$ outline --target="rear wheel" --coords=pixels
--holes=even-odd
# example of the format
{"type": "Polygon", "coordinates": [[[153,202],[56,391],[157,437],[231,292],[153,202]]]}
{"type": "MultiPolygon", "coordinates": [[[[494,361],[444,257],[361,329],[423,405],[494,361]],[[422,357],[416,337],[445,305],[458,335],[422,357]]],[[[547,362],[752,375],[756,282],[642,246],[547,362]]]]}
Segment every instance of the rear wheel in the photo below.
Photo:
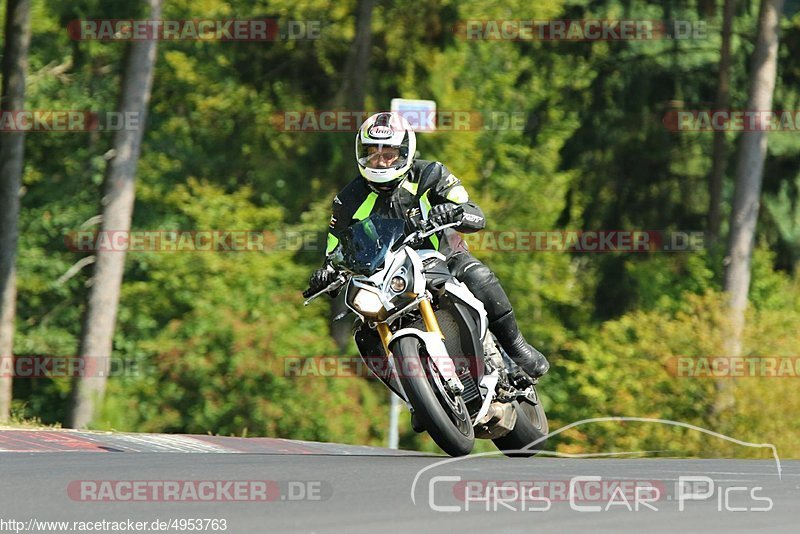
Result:
{"type": "Polygon", "coordinates": [[[427,355],[421,353],[419,339],[409,336],[398,340],[393,344],[392,351],[398,368],[402,370],[400,374],[400,381],[409,401],[414,409],[417,420],[421,423],[441,449],[451,456],[461,456],[471,453],[474,443],[474,433],[470,417],[462,397],[450,392],[438,370],[427,355]]]}
{"type": "Polygon", "coordinates": [[[541,450],[545,450],[546,439],[542,439],[549,433],[549,427],[545,413],[540,403],[536,404],[526,400],[519,401],[513,401],[514,406],[517,413],[517,420],[513,429],[507,435],[492,440],[502,453],[510,457],[533,457],[541,450]]]}

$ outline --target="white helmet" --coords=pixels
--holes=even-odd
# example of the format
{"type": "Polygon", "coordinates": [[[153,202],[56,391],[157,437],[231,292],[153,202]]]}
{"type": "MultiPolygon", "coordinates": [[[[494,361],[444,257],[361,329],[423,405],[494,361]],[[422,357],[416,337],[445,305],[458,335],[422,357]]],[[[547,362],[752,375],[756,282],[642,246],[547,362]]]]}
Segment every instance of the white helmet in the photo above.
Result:
{"type": "Polygon", "coordinates": [[[401,114],[394,112],[381,112],[371,116],[362,124],[357,133],[355,143],[356,158],[361,175],[370,182],[374,184],[387,184],[402,177],[408,172],[412,165],[416,149],[416,141],[415,134],[409,123],[401,114]]]}

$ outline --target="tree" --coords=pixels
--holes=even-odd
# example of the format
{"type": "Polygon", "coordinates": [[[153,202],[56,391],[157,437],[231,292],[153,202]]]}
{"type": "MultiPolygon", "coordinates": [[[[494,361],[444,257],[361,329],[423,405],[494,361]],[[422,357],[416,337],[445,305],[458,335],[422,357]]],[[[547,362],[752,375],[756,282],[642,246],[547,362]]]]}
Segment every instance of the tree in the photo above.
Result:
{"type": "MultiPolygon", "coordinates": [[[[121,129],[115,133],[114,146],[106,171],[104,195],[102,199],[102,232],[129,232],[135,197],[135,177],[152,85],[157,39],[153,38],[132,43],[123,78],[119,109],[122,114],[135,113],[138,118],[138,127],[121,129]]],[[[80,339],[78,356],[82,361],[85,369],[106,369],[110,357],[125,260],[125,251],[102,251],[98,250],[80,339]]],[[[107,373],[97,373],[97,376],[77,376],[73,388],[69,427],[86,428],[94,416],[96,404],[104,397],[107,373]]],[[[161,13],[161,0],[149,0],[150,20],[159,20],[161,13]]]]}
{"type": "MultiPolygon", "coordinates": [[[[735,189],[731,215],[724,289],[728,296],[730,331],[725,341],[727,356],[734,357],[741,355],[742,349],[741,339],[745,320],[744,315],[747,304],[751,273],[750,266],[754,246],[756,225],[759,211],[764,164],[767,151],[767,125],[763,125],[742,133],[737,163],[735,189]]],[[[776,79],[779,38],[779,24],[784,0],[762,0],[759,17],[757,39],[752,59],[751,80],[748,95],[747,110],[764,111],[771,110],[776,79]]],[[[717,414],[733,405],[734,399],[730,381],[719,385],[715,409],[717,414]]]]}
{"type": "Polygon", "coordinates": [[[356,30],[354,39],[351,45],[343,71],[344,75],[342,83],[334,100],[336,105],[343,105],[352,110],[361,110],[365,101],[372,41],[372,34],[371,25],[374,0],[359,0],[357,4],[356,18],[356,30]]]}
{"type": "MultiPolygon", "coordinates": [[[[721,222],[722,186],[727,162],[726,153],[725,131],[721,129],[714,132],[713,142],[712,167],[709,183],[708,234],[710,244],[714,245],[719,237],[721,222]]],[[[731,44],[732,27],[735,4],[734,0],[724,0],[723,7],[723,15],[722,38],[717,87],[716,110],[724,110],[729,106],[730,98],[731,44]]]]}
{"type": "MultiPolygon", "coordinates": [[[[350,48],[343,70],[344,75],[341,86],[334,99],[334,106],[344,105],[346,109],[353,111],[363,111],[365,106],[366,90],[369,77],[369,65],[371,52],[372,34],[371,25],[374,0],[358,0],[355,19],[355,36],[350,48]]],[[[330,314],[331,320],[331,334],[341,351],[345,350],[352,336],[351,331],[351,321],[335,319],[347,311],[343,294],[332,301],[330,314]]]]}
{"type": "MultiPolygon", "coordinates": [[[[20,189],[24,158],[24,131],[1,131],[0,136],[0,358],[12,358],[16,302],[16,272],[15,268],[20,204],[20,189]]],[[[31,34],[30,23],[30,0],[8,0],[5,29],[5,43],[2,66],[2,96],[0,100],[0,108],[6,112],[22,111],[25,100],[25,81],[28,65],[28,52],[31,34]]],[[[12,394],[12,376],[0,375],[0,422],[9,419],[12,394]]]]}

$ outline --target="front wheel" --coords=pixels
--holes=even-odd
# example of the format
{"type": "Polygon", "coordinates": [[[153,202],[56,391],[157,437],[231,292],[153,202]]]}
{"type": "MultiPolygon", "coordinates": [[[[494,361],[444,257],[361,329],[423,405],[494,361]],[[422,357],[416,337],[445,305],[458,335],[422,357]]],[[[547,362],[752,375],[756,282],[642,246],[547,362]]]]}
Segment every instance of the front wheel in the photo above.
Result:
{"type": "Polygon", "coordinates": [[[399,379],[419,421],[441,449],[451,456],[461,456],[471,453],[474,443],[474,433],[470,417],[462,397],[451,393],[444,383],[444,379],[426,354],[420,355],[420,341],[416,338],[409,336],[397,340],[393,345],[393,353],[398,369],[402,370],[399,379]]]}
{"type": "Polygon", "coordinates": [[[545,413],[540,403],[534,404],[525,400],[521,402],[512,401],[517,413],[517,420],[513,429],[508,434],[492,440],[499,450],[508,457],[529,457],[534,456],[540,451],[545,449],[546,441],[545,437],[549,432],[549,427],[545,413]]]}

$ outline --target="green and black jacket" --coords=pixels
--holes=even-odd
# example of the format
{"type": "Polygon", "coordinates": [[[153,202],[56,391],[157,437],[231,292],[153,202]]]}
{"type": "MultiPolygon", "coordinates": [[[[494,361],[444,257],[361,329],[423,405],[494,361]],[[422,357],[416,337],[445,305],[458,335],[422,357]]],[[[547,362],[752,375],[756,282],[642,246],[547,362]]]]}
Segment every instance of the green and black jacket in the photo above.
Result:
{"type": "Polygon", "coordinates": [[[413,221],[420,218],[427,219],[431,207],[439,204],[448,203],[461,205],[464,210],[464,217],[460,225],[431,236],[428,243],[424,243],[417,248],[433,248],[448,256],[460,250],[466,251],[466,244],[457,232],[472,233],[485,228],[485,218],[480,208],[470,200],[467,192],[459,180],[441,163],[416,159],[409,172],[399,185],[390,191],[381,191],[373,189],[367,180],[359,176],[342,189],[333,200],[327,243],[326,256],[334,250],[342,233],[352,224],[374,214],[403,219],[407,222],[407,231],[411,231],[413,221]]]}

